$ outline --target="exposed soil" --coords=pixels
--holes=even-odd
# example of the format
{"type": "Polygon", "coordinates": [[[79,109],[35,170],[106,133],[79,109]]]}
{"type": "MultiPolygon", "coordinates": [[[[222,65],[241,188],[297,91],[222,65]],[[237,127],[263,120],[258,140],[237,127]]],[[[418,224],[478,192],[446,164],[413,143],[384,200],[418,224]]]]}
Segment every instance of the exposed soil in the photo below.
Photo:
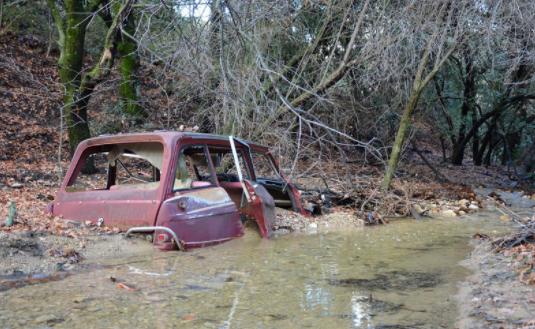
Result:
{"type": "Polygon", "coordinates": [[[456,328],[535,328],[535,290],[532,285],[525,285],[520,282],[518,274],[514,270],[516,256],[505,256],[501,254],[495,254],[489,247],[488,243],[480,243],[476,249],[466,261],[461,264],[469,268],[474,272],[467,281],[460,284],[460,291],[457,297],[460,315],[456,328]]]}
{"type": "Polygon", "coordinates": [[[103,259],[121,258],[150,252],[154,251],[152,243],[136,238],[124,239],[122,234],[102,231],[93,231],[89,234],[83,234],[81,230],[71,229],[75,232],[81,234],[75,238],[67,236],[60,236],[40,231],[26,231],[14,233],[0,232],[0,277],[13,279],[37,274],[46,276],[51,275],[59,271],[69,271],[76,270],[87,262],[103,259]]]}

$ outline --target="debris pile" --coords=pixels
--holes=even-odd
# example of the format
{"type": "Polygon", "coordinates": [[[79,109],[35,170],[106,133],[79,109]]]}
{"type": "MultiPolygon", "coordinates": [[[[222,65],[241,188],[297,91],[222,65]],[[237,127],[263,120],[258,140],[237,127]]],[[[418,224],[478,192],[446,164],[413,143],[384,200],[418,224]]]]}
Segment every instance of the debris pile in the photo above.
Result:
{"type": "Polygon", "coordinates": [[[521,226],[517,232],[503,236],[494,237],[492,238],[485,234],[477,233],[474,238],[489,241],[494,251],[498,253],[503,253],[503,255],[513,257],[512,267],[519,275],[519,279],[522,283],[527,284],[535,283],[535,215],[530,218],[525,218],[514,212],[504,204],[498,194],[494,192],[488,195],[497,203],[498,209],[505,215],[501,217],[509,218],[521,226]]]}

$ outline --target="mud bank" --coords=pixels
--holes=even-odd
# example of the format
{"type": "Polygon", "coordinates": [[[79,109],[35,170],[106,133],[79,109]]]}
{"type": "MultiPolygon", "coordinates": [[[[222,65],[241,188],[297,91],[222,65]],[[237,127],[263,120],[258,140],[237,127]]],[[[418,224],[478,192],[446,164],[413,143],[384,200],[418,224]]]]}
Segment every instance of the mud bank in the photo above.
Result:
{"type": "Polygon", "coordinates": [[[20,232],[12,233],[0,232],[0,277],[14,278],[36,274],[45,275],[50,275],[58,271],[71,271],[77,269],[85,263],[102,259],[109,259],[126,257],[153,252],[152,244],[139,239],[123,239],[122,234],[107,234],[88,236],[81,238],[72,238],[54,235],[36,230],[35,232],[20,232]],[[75,260],[72,256],[78,256],[75,260]]]}
{"type": "Polygon", "coordinates": [[[460,288],[459,293],[455,298],[458,302],[460,315],[456,324],[456,328],[535,328],[535,290],[533,286],[528,286],[519,282],[518,275],[512,269],[514,258],[493,253],[487,244],[478,244],[471,256],[460,264],[473,271],[472,275],[465,281],[459,284],[460,288]]]}
{"type": "MultiPolygon", "coordinates": [[[[518,270],[518,255],[506,255],[494,252],[487,241],[475,240],[471,242],[475,248],[468,258],[460,264],[473,271],[467,280],[459,283],[459,292],[456,297],[459,307],[460,315],[456,323],[456,328],[535,328],[535,290],[533,285],[527,285],[520,282],[518,270]]],[[[535,202],[532,197],[521,191],[505,191],[489,189],[479,189],[477,193],[483,196],[493,192],[497,193],[500,197],[514,212],[523,216],[531,216],[534,212],[535,202]]],[[[504,221],[504,225],[509,225],[514,232],[519,225],[511,223],[507,216],[500,216],[504,221]]],[[[496,217],[502,214],[490,204],[486,206],[496,217]]],[[[491,232],[480,232],[490,234],[491,232]]]]}
{"type": "MultiPolygon", "coordinates": [[[[157,252],[152,243],[140,238],[131,237],[124,239],[124,233],[99,231],[94,226],[88,234],[84,224],[74,223],[68,220],[64,220],[68,231],[72,233],[71,237],[38,230],[15,232],[6,232],[0,231],[0,278],[15,278],[37,274],[48,276],[60,271],[74,271],[88,263],[101,260],[106,260],[142,255],[153,252],[157,252]],[[79,255],[79,259],[72,259],[70,255],[79,255]]],[[[295,231],[308,231],[351,226],[358,226],[358,220],[349,212],[342,211],[319,217],[308,219],[293,212],[277,209],[278,217],[276,235],[283,235],[295,231]]],[[[254,236],[260,234],[255,222],[246,222],[245,234],[254,236]]]]}

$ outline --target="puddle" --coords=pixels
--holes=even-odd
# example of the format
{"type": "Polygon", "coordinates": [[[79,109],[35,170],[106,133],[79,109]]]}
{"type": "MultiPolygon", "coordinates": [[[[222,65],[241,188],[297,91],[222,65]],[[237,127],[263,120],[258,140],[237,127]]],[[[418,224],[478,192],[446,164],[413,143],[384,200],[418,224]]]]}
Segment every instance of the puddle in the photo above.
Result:
{"type": "Polygon", "coordinates": [[[4,327],[107,328],[166,328],[178,326],[187,328],[452,328],[457,314],[457,307],[453,299],[457,291],[457,282],[465,279],[470,272],[457,264],[473,250],[468,243],[471,236],[477,232],[495,235],[505,230],[497,212],[483,212],[470,218],[440,219],[421,222],[409,219],[396,221],[389,225],[316,234],[294,233],[266,241],[252,234],[218,246],[181,253],[158,252],[140,257],[90,264],[86,269],[62,279],[0,292],[0,320],[4,327]],[[140,289],[133,291],[117,288],[117,281],[140,289]]]}

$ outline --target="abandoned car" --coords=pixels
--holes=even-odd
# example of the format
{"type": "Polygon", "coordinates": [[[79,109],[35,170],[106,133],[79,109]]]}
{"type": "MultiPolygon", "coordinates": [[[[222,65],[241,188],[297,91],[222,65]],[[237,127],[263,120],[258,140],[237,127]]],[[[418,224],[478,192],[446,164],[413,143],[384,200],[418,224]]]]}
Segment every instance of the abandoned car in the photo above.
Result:
{"type": "Polygon", "coordinates": [[[47,206],[47,212],[72,220],[116,227],[126,231],[126,235],[142,232],[158,248],[164,250],[192,248],[218,244],[243,235],[242,222],[246,217],[257,221],[262,238],[270,238],[276,219],[275,207],[291,209],[307,217],[311,214],[303,205],[298,189],[285,178],[267,147],[235,138],[216,135],[174,131],[159,131],[152,133],[129,134],[97,137],[86,140],[79,145],[55,201],[47,206]]]}

